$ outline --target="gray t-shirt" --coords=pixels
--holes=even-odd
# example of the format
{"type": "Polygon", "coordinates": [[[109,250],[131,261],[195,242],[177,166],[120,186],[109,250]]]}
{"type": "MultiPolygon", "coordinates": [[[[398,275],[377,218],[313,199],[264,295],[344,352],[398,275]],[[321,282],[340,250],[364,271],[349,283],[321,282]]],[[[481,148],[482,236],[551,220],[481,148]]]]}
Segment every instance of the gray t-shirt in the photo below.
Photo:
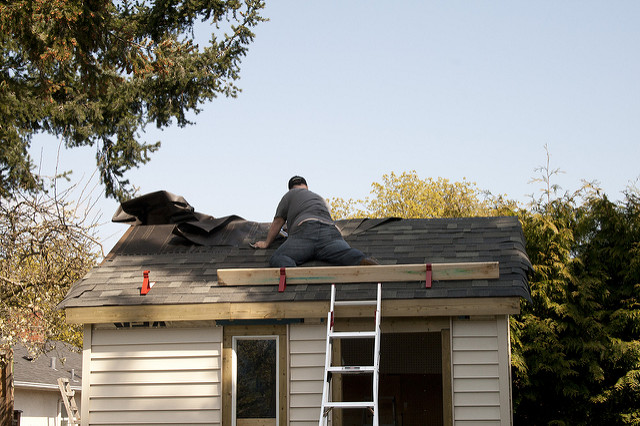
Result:
{"type": "Polygon", "coordinates": [[[301,222],[308,220],[317,220],[324,223],[333,224],[327,203],[321,196],[305,188],[291,188],[282,198],[277,208],[275,216],[283,219],[287,222],[288,232],[293,233],[301,222]]]}

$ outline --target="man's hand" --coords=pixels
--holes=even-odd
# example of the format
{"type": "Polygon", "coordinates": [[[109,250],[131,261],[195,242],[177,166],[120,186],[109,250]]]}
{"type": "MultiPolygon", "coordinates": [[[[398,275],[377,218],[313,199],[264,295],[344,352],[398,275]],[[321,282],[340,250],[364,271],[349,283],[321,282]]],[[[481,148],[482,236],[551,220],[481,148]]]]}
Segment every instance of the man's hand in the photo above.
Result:
{"type": "Polygon", "coordinates": [[[268,245],[266,241],[258,241],[252,244],[253,249],[254,248],[259,249],[264,249],[268,248],[268,245]]]}
{"type": "Polygon", "coordinates": [[[260,241],[255,242],[251,247],[258,249],[264,249],[268,248],[275,239],[283,225],[285,224],[285,220],[283,218],[275,217],[270,226],[266,240],[260,241]]]}

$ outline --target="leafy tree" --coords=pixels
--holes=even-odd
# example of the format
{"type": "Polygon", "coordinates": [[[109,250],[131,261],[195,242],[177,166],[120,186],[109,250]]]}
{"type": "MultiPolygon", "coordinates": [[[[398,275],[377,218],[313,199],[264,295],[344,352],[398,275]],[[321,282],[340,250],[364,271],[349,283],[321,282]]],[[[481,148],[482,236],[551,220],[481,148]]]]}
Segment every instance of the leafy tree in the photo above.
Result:
{"type": "Polygon", "coordinates": [[[520,208],[502,197],[491,197],[468,182],[452,184],[445,180],[419,179],[415,172],[383,176],[383,183],[373,183],[372,197],[364,200],[331,199],[334,217],[379,217],[390,216],[415,218],[518,214],[523,227],[527,251],[534,269],[529,279],[532,303],[522,301],[522,314],[511,318],[514,418],[516,425],[640,425],[640,276],[640,192],[635,188],[628,188],[624,202],[613,203],[592,184],[588,183],[574,193],[559,194],[561,189],[551,181],[559,169],[551,170],[548,162],[538,170],[541,176],[532,181],[542,183],[542,195],[527,208],[520,208]]]}
{"type": "Polygon", "coordinates": [[[62,340],[81,347],[82,337],[80,327],[66,324],[64,312],[56,308],[65,296],[72,284],[83,276],[94,264],[98,256],[95,236],[96,224],[91,215],[91,201],[82,192],[78,197],[78,201],[69,201],[77,187],[72,187],[57,195],[54,187],[47,191],[36,193],[25,191],[18,192],[10,199],[0,197],[0,343],[10,346],[19,341],[33,352],[38,352],[46,340],[62,340]]]}
{"type": "Polygon", "coordinates": [[[414,170],[397,175],[393,172],[388,175],[383,175],[381,184],[375,181],[372,185],[371,196],[361,200],[333,198],[330,202],[333,217],[337,219],[363,217],[390,217],[413,218],[456,217],[483,216],[494,216],[498,214],[509,214],[516,204],[507,200],[502,196],[496,197],[485,191],[480,190],[475,183],[466,180],[452,183],[447,179],[439,178],[435,180],[431,178],[421,179],[414,170]]]}
{"type": "Polygon", "coordinates": [[[95,146],[97,162],[107,195],[123,199],[130,193],[129,182],[123,176],[126,171],[148,161],[150,153],[159,148],[159,142],[150,144],[141,140],[140,132],[151,122],[161,129],[174,121],[180,126],[188,125],[187,112],[199,112],[201,103],[221,95],[235,97],[239,91],[234,82],[239,78],[240,62],[254,38],[253,28],[265,19],[259,15],[265,4],[260,0],[166,0],[162,1],[98,0],[14,0],[0,2],[0,179],[0,196],[8,197],[17,189],[34,189],[39,183],[27,150],[34,135],[42,131],[62,138],[67,147],[95,146]],[[212,30],[210,43],[202,48],[195,44],[195,31],[199,21],[207,23],[212,30]]]}

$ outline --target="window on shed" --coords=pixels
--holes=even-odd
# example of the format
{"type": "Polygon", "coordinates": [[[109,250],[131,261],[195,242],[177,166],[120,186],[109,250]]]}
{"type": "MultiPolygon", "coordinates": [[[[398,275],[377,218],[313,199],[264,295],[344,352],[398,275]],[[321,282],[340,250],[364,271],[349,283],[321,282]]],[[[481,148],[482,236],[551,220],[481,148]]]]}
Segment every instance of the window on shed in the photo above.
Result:
{"type": "Polygon", "coordinates": [[[247,418],[275,418],[277,409],[277,341],[273,339],[238,339],[236,343],[237,369],[236,418],[240,419],[247,418]]]}

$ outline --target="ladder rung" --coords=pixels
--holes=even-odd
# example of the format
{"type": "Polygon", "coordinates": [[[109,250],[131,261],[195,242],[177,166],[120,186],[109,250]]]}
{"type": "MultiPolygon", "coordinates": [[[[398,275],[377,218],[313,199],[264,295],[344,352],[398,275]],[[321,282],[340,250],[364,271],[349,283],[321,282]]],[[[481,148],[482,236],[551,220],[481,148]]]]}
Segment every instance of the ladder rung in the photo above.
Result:
{"type": "Polygon", "coordinates": [[[356,332],[332,332],[328,335],[333,338],[376,338],[376,331],[358,331],[356,332]]]}
{"type": "Polygon", "coordinates": [[[326,408],[374,408],[374,404],[372,401],[358,402],[350,402],[352,401],[346,402],[342,401],[338,402],[329,401],[324,404],[326,408]]]}
{"type": "Polygon", "coordinates": [[[364,300],[362,301],[336,301],[334,302],[334,306],[377,306],[377,301],[375,300],[364,300]]]}
{"type": "Polygon", "coordinates": [[[333,366],[326,369],[331,372],[346,373],[374,372],[374,366],[333,366]]]}

